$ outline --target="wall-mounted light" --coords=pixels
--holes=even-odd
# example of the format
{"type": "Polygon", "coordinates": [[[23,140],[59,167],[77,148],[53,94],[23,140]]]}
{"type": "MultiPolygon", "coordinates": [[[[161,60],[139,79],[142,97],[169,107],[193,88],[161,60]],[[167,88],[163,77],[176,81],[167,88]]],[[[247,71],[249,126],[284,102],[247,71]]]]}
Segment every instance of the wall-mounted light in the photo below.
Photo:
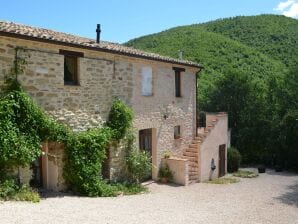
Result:
{"type": "Polygon", "coordinates": [[[164,120],[168,119],[172,113],[172,109],[171,111],[170,105],[163,105],[161,108],[161,106],[159,107],[161,111],[162,116],[164,120]]]}

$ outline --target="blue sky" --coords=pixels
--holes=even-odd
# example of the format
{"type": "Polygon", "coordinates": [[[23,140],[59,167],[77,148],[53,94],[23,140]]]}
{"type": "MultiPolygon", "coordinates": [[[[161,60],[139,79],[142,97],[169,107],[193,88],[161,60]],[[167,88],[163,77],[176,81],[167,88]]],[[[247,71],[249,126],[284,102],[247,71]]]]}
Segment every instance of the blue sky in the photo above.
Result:
{"type": "Polygon", "coordinates": [[[136,37],[158,32],[175,26],[206,22],[212,20],[220,18],[231,17],[239,15],[276,14],[283,14],[292,17],[297,18],[298,12],[298,0],[183,0],[125,0],[63,0],[6,0],[1,2],[0,15],[0,20],[4,20],[46,28],[92,38],[95,38],[96,23],[100,23],[102,27],[102,32],[101,39],[116,42],[122,43],[136,37]]]}

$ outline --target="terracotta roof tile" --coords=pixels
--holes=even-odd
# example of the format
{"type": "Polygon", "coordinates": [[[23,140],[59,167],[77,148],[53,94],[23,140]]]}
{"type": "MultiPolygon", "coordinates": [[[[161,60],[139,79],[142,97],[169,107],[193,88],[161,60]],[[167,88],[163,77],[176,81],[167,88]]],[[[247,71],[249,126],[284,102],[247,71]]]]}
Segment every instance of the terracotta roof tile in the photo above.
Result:
{"type": "Polygon", "coordinates": [[[174,63],[195,67],[201,67],[200,65],[190,61],[177,59],[165,56],[163,56],[153,53],[147,52],[129,47],[119,44],[105,41],[101,41],[97,44],[95,40],[89,38],[81,37],[70,34],[55,31],[47,29],[39,28],[20,24],[9,22],[4,21],[0,21],[0,35],[15,35],[21,38],[31,38],[36,40],[40,40],[52,42],[59,42],[60,44],[73,45],[89,48],[96,50],[105,51],[127,55],[134,57],[140,57],[155,60],[174,63]]]}

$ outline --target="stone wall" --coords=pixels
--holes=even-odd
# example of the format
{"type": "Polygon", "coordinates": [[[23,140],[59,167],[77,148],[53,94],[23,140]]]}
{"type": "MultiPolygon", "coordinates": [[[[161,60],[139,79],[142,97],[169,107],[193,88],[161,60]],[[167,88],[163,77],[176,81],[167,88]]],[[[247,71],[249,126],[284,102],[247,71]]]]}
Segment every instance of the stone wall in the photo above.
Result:
{"type": "MultiPolygon", "coordinates": [[[[226,114],[216,115],[216,117],[218,120],[214,127],[203,142],[200,148],[199,164],[200,170],[200,181],[202,182],[206,181],[210,179],[217,178],[219,174],[219,145],[226,144],[225,157],[226,158],[225,165],[225,174],[227,171],[227,147],[229,139],[228,132],[228,115],[226,114]],[[211,169],[211,160],[214,159],[215,164],[216,168],[213,172],[211,169]]],[[[207,115],[206,114],[208,120],[208,113],[207,115]]]]}
{"type": "MultiPolygon", "coordinates": [[[[184,147],[188,145],[195,135],[195,78],[196,68],[149,60],[84,49],[44,43],[5,37],[0,37],[0,85],[3,84],[4,74],[8,73],[12,65],[14,57],[14,50],[15,46],[25,47],[30,56],[25,74],[19,74],[19,80],[24,88],[33,98],[37,103],[58,120],[68,125],[75,131],[81,131],[101,125],[106,119],[114,96],[121,98],[133,109],[135,114],[134,123],[135,132],[138,140],[138,130],[152,128],[153,156],[152,160],[155,167],[159,167],[163,151],[170,150],[174,155],[181,156],[184,147]],[[59,55],[59,49],[75,51],[84,53],[84,58],[79,58],[79,86],[65,86],[63,77],[64,69],[63,55],[59,55]],[[142,96],[141,71],[142,67],[152,67],[152,78],[153,96],[142,96]],[[173,67],[181,67],[187,69],[181,74],[182,86],[182,97],[175,97],[175,78],[173,67]],[[181,126],[181,139],[174,140],[174,128],[177,124],[181,126]],[[168,113],[168,118],[164,119],[164,113],[168,113]]],[[[120,154],[113,153],[110,163],[116,165],[120,154]]],[[[157,169],[153,169],[153,178],[157,179],[157,169]]]]}
{"type": "MultiPolygon", "coordinates": [[[[146,64],[137,64],[135,67],[135,87],[133,92],[132,105],[135,112],[134,126],[136,130],[136,136],[138,130],[152,128],[153,130],[153,140],[156,144],[156,154],[154,151],[152,160],[155,167],[159,167],[162,156],[165,151],[171,151],[173,156],[182,156],[183,148],[187,147],[195,135],[195,112],[196,108],[195,99],[195,76],[194,72],[186,69],[186,71],[181,73],[181,85],[182,97],[175,97],[175,76],[172,66],[167,66],[154,63],[148,63],[146,64]],[[153,71],[153,92],[152,96],[141,96],[141,68],[144,66],[151,66],[153,71]],[[181,139],[174,139],[174,126],[176,126],[180,124],[181,130],[181,139]],[[164,118],[165,112],[168,116],[168,118],[164,118]]],[[[153,172],[153,178],[157,179],[157,172],[153,172]]]]}

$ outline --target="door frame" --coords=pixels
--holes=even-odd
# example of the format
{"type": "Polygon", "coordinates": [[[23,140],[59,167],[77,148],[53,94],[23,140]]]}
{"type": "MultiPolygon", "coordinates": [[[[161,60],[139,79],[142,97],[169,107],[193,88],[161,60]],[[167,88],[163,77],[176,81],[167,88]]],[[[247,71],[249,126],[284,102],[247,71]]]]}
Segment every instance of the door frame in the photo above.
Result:
{"type": "Polygon", "coordinates": [[[221,144],[223,145],[219,145],[219,149],[218,166],[218,177],[221,177],[225,175],[226,174],[225,170],[226,172],[225,166],[226,168],[226,144],[221,144]]]}
{"type": "Polygon", "coordinates": [[[157,168],[157,130],[156,128],[148,127],[149,128],[145,127],[146,128],[139,129],[137,133],[138,133],[137,144],[140,151],[140,131],[144,130],[151,129],[151,154],[152,170],[151,175],[152,179],[157,180],[158,176],[157,168]]]}

